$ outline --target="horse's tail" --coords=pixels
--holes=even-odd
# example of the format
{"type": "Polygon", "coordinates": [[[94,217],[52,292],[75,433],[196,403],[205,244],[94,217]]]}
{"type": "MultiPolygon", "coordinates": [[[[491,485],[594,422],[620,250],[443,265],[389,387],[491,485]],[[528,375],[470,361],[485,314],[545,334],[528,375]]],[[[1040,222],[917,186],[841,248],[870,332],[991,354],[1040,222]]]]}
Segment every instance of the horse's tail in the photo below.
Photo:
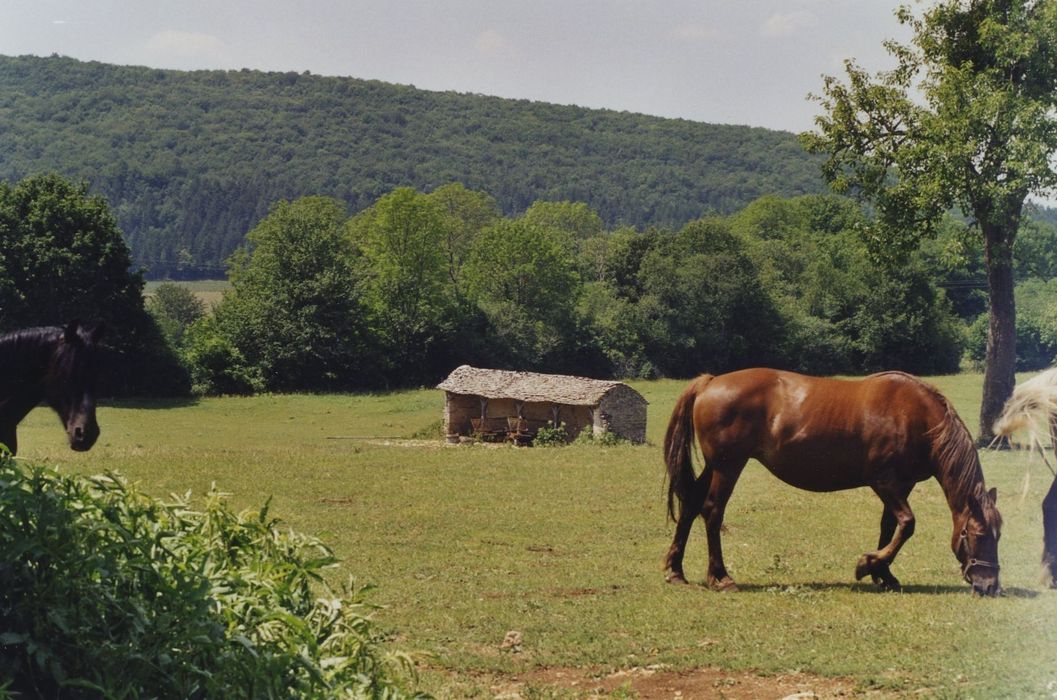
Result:
{"type": "Polygon", "coordinates": [[[1030,432],[1033,441],[1038,439],[1039,432],[1048,433],[1057,418],[1057,367],[1048,370],[1016,386],[1011,397],[1007,400],[1002,413],[995,422],[993,429],[996,435],[1008,437],[1019,430],[1026,429],[1030,432]]]}
{"type": "Polygon", "coordinates": [[[690,383],[677,400],[667,430],[664,443],[665,462],[667,467],[668,489],[667,499],[669,516],[673,521],[677,520],[675,504],[677,497],[680,505],[689,494],[696,480],[693,465],[692,453],[695,436],[693,422],[693,408],[697,396],[712,379],[713,375],[703,374],[690,383]]]}

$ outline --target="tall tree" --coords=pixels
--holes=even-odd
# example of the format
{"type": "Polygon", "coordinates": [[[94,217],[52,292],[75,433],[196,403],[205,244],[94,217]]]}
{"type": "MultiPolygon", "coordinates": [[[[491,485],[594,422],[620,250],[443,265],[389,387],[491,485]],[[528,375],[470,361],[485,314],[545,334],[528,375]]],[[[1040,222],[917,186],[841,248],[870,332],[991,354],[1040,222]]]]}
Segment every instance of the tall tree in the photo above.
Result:
{"type": "Polygon", "coordinates": [[[601,234],[603,230],[603,223],[599,215],[586,204],[582,202],[540,200],[533,203],[524,213],[523,218],[532,225],[559,229],[575,240],[581,241],[601,234]]]}
{"type": "Polygon", "coordinates": [[[62,324],[74,318],[105,322],[108,328],[103,390],[109,393],[182,394],[189,390],[188,377],[164,342],[159,330],[144,309],[142,276],[131,271],[130,253],[105,199],[87,193],[87,184],[74,184],[55,174],[34,175],[12,185],[0,181],[0,332],[26,326],[62,324]]]}
{"type": "Polygon", "coordinates": [[[509,363],[542,369],[545,358],[555,358],[573,335],[574,308],[581,291],[581,283],[576,271],[570,237],[562,230],[530,223],[525,217],[513,220],[503,219],[480,233],[471,249],[465,270],[468,291],[487,317],[500,344],[509,351],[509,363]]]}
{"type": "Polygon", "coordinates": [[[103,318],[112,323],[124,317],[143,316],[142,277],[130,271],[130,254],[105,200],[88,194],[86,184],[75,185],[56,175],[38,175],[23,180],[14,185],[0,182],[0,295],[0,331],[30,325],[60,324],[76,316],[86,320],[103,318]]]}
{"type": "Polygon", "coordinates": [[[497,203],[490,195],[466,189],[461,183],[452,183],[436,189],[424,197],[427,201],[432,202],[440,213],[443,249],[447,260],[448,274],[455,297],[461,299],[464,293],[461,277],[461,272],[474,239],[480,231],[494,223],[501,215],[497,203]]]}
{"type": "Polygon", "coordinates": [[[802,136],[809,150],[828,154],[822,172],[838,192],[856,192],[876,205],[877,221],[866,238],[876,256],[899,260],[925,236],[932,236],[945,211],[956,207],[971,218],[984,244],[989,291],[990,313],[980,431],[982,440],[993,436],[992,424],[1014,385],[1015,347],[1015,309],[1013,293],[1013,246],[1027,194],[1051,192],[1057,183],[1051,160],[1057,146],[1057,0],[942,0],[917,16],[905,5],[897,11],[898,20],[913,30],[911,44],[886,43],[897,64],[894,69],[871,76],[852,61],[846,62],[847,82],[826,76],[820,101],[826,113],[815,120],[819,131],[802,136]]]}
{"type": "Polygon", "coordinates": [[[454,279],[451,274],[445,215],[437,201],[410,188],[402,187],[384,196],[370,208],[356,216],[348,225],[353,241],[362,253],[365,299],[376,321],[374,330],[383,341],[390,372],[406,381],[410,378],[430,380],[430,363],[440,359],[436,352],[450,330],[455,307],[454,279]]]}
{"type": "MultiPolygon", "coordinates": [[[[259,377],[262,387],[273,390],[333,390],[367,384],[374,373],[371,354],[364,349],[364,316],[354,264],[354,249],[346,234],[344,204],[326,197],[305,197],[291,202],[281,201],[274,206],[270,214],[246,235],[249,247],[233,256],[230,275],[233,288],[215,309],[217,333],[232,346],[259,377]]],[[[201,347],[208,338],[196,341],[201,347]]]]}

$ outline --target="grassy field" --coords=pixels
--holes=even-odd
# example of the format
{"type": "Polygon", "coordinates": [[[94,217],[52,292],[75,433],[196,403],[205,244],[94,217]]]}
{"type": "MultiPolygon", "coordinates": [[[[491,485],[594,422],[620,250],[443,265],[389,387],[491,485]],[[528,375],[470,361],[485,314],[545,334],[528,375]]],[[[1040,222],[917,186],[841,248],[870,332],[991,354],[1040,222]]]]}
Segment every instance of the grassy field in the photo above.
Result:
{"type": "MultiPolygon", "coordinates": [[[[225,292],[231,288],[231,284],[226,280],[197,280],[193,281],[186,281],[168,282],[190,289],[205,305],[207,310],[216,305],[220,300],[225,292]]],[[[167,281],[147,281],[145,285],[144,294],[149,297],[155,288],[167,281]]]]}
{"type": "MultiPolygon", "coordinates": [[[[35,410],[20,429],[21,456],[86,474],[115,469],[152,494],[203,492],[214,482],[243,507],[257,507],[271,495],[273,512],[295,528],[324,536],[346,563],[340,573],[378,584],[375,601],[388,606],[379,616],[397,646],[432,653],[423,674],[424,687],[442,697],[494,697],[503,678],[540,669],[570,668],[606,671],[661,666],[677,671],[706,666],[771,675],[797,672],[847,679],[858,692],[947,698],[1050,697],[1057,692],[1057,594],[1040,587],[1041,499],[1052,478],[1044,465],[1020,452],[983,454],[988,486],[998,486],[1005,525],[1000,549],[1004,598],[971,598],[950,549],[951,520],[937,482],[920,483],[911,498],[919,526],[893,568],[905,587],[903,594],[881,594],[852,578],[857,557],[875,544],[881,504],[866,490],[824,495],[801,492],[781,484],[757,465],[746,470],[727,511],[726,561],[743,592],[731,595],[665,584],[660,568],[673,528],[665,519],[660,441],[681,381],[633,382],[650,402],[649,446],[535,448],[444,446],[437,440],[327,439],[336,436],[408,438],[434,429],[444,404],[440,391],[428,390],[361,396],[276,396],[107,404],[98,411],[103,436],[91,453],[71,453],[53,413],[35,410]],[[520,654],[499,648],[511,629],[523,634],[520,654]]],[[[981,377],[967,374],[933,380],[953,401],[972,429],[977,421],[981,377]]],[[[693,581],[704,579],[705,536],[700,522],[691,536],[686,572],[693,581]]],[[[521,697],[580,697],[578,690],[528,683],[521,697]]]]}

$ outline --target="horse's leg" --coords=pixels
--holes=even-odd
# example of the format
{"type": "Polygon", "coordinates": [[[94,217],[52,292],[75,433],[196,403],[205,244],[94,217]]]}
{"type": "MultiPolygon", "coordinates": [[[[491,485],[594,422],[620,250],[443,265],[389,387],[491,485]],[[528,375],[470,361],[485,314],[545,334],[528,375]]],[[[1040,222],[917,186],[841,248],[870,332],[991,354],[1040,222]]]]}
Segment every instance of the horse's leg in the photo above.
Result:
{"type": "MultiPolygon", "coordinates": [[[[872,581],[884,590],[900,591],[900,582],[892,575],[888,563],[877,562],[872,574],[872,581]]],[[[892,540],[897,524],[897,519],[890,509],[884,505],[880,525],[880,535],[877,549],[882,549],[892,540]]]]}
{"type": "Polygon", "coordinates": [[[695,483],[690,496],[680,503],[680,513],[672,543],[666,557],[664,569],[668,572],[666,580],[671,583],[687,583],[683,569],[683,560],[688,537],[694,521],[701,513],[703,508],[705,492],[703,487],[708,484],[709,476],[709,471],[707,467],[695,483]]]}
{"type": "Polygon", "coordinates": [[[884,590],[900,590],[899,581],[891,574],[889,567],[903,545],[913,534],[915,526],[915,517],[906,499],[914,484],[882,482],[871,486],[884,505],[878,549],[874,552],[863,554],[858,561],[855,572],[856,580],[862,579],[868,573],[884,590]]]}
{"type": "Polygon", "coordinates": [[[717,466],[713,471],[703,509],[706,522],[709,552],[707,583],[712,588],[719,591],[738,591],[737,586],[726,570],[722,555],[721,530],[726,506],[736,483],[745,465],[745,460],[738,463],[717,466]]]}
{"type": "Polygon", "coordinates": [[[1042,560],[1043,564],[1046,568],[1049,579],[1048,584],[1050,588],[1057,588],[1057,479],[1056,477],[1042,503],[1044,538],[1044,548],[1042,560]]]}

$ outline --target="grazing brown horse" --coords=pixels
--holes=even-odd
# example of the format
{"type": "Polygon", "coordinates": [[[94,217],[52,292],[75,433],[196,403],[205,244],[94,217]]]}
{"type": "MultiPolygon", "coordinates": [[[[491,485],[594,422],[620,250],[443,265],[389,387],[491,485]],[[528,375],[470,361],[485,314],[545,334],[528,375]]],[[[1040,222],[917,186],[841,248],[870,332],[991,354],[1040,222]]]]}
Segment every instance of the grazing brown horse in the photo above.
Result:
{"type": "Polygon", "coordinates": [[[955,523],[951,546],[974,592],[993,596],[1000,592],[997,548],[1001,523],[994,490],[986,491],[977,452],[969,432],[945,397],[932,387],[906,373],[886,372],[855,381],[818,378],[768,369],[749,369],[717,376],[703,375],[694,380],[677,400],[665,437],[665,457],[669,481],[668,510],[677,527],[666,561],[669,581],[685,583],[683,559],[687,538],[695,518],[701,514],[706,522],[708,546],[707,583],[716,590],[737,590],[723,563],[721,531],[725,508],[741,472],[750,458],[756,459],[783,482],[809,491],[824,492],[869,486],[883,502],[878,550],[861,555],[855,570],[857,580],[868,575],[885,590],[899,590],[900,584],[888,568],[914,530],[915,518],[906,499],[916,483],[934,477],[940,482],[955,523]],[[695,435],[704,457],[704,469],[695,476],[692,454],[695,435]]]}
{"type": "Polygon", "coordinates": [[[96,346],[103,332],[102,324],[88,329],[73,321],[65,327],[49,327],[25,329],[0,336],[0,441],[13,455],[17,450],[16,426],[42,399],[47,401],[58,414],[66,430],[71,448],[78,451],[90,450],[100,433],[95,414],[96,346]]]}

